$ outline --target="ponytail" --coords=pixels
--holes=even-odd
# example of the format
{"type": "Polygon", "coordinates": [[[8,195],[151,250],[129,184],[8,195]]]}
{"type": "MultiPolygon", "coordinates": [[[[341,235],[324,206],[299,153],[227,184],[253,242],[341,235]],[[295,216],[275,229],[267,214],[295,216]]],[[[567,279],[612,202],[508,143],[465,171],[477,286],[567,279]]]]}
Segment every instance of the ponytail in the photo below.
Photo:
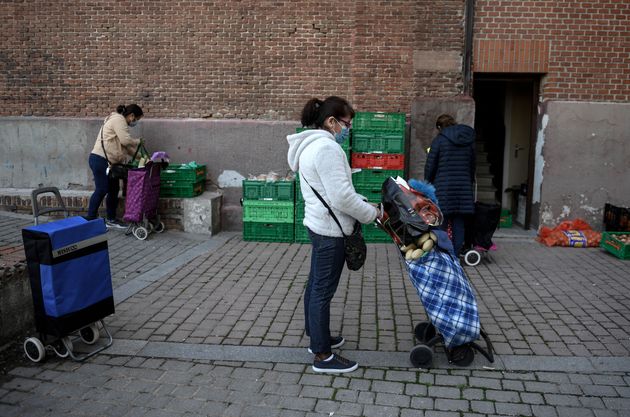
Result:
{"type": "Polygon", "coordinates": [[[314,125],[318,119],[320,109],[323,103],[320,99],[316,98],[311,98],[306,104],[303,109],[301,117],[301,122],[303,127],[309,127],[314,125]]]}
{"type": "Polygon", "coordinates": [[[141,118],[143,116],[143,112],[141,108],[136,104],[130,104],[126,106],[125,105],[121,105],[117,106],[116,111],[118,113],[124,116],[126,116],[130,114],[134,114],[137,119],[141,118]]]}
{"type": "Polygon", "coordinates": [[[355,114],[354,110],[350,104],[345,99],[334,96],[330,96],[323,101],[317,98],[313,98],[308,101],[302,110],[301,121],[303,127],[307,127],[322,128],[325,120],[331,116],[337,119],[345,117],[353,118],[355,114]]]}

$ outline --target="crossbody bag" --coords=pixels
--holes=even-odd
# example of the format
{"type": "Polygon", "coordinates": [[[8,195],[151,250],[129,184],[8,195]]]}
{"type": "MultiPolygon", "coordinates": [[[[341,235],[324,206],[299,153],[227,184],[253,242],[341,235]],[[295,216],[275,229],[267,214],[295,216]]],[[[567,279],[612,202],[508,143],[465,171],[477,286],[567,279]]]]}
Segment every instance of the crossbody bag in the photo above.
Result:
{"type": "Polygon", "coordinates": [[[335,214],[319,193],[312,187],[304,177],[301,178],[309,185],[317,197],[328,210],[331,216],[340,229],[344,239],[344,247],[346,264],[349,270],[355,271],[360,269],[364,264],[366,257],[367,247],[362,233],[361,224],[355,220],[352,233],[348,235],[345,234],[341,225],[335,214]]]}

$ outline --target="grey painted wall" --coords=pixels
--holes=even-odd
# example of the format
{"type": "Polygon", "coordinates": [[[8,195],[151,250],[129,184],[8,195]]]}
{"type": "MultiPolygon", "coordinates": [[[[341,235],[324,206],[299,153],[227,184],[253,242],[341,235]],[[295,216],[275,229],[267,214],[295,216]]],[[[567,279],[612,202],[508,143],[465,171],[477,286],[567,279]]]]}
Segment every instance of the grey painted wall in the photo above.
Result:
{"type": "Polygon", "coordinates": [[[537,143],[539,151],[536,159],[537,177],[535,183],[539,190],[534,189],[534,203],[540,201],[540,217],[542,225],[554,225],[563,220],[581,217],[588,221],[594,228],[601,229],[604,204],[608,202],[618,206],[630,207],[630,104],[567,102],[546,102],[542,109],[542,121],[537,143]]]}
{"type": "MultiPolygon", "coordinates": [[[[286,135],[294,132],[299,122],[276,122],[236,120],[156,119],[143,119],[139,126],[132,129],[132,136],[145,138],[149,151],[164,150],[169,153],[172,162],[185,162],[193,160],[207,165],[209,180],[217,184],[220,176],[225,170],[235,170],[245,176],[249,173],[256,174],[273,170],[283,174],[289,169],[286,160],[287,146],[286,135]]],[[[88,156],[95,142],[102,120],[92,118],[61,118],[12,117],[0,119],[0,188],[32,188],[41,184],[54,185],[62,189],[92,188],[92,178],[87,163],[88,156]]]]}
{"type": "Polygon", "coordinates": [[[409,151],[409,177],[412,178],[424,179],[424,167],[426,159],[426,150],[430,145],[437,133],[435,123],[438,116],[442,114],[450,114],[455,118],[458,123],[469,125],[474,127],[475,107],[474,99],[466,96],[460,96],[449,98],[426,98],[420,97],[415,99],[412,104],[411,121],[411,129],[409,151]]]}
{"type": "MultiPolygon", "coordinates": [[[[168,152],[172,162],[188,162],[193,160],[207,165],[207,181],[223,188],[223,229],[240,229],[241,210],[239,201],[241,197],[240,177],[272,171],[285,174],[289,169],[286,159],[288,147],[286,139],[287,134],[294,133],[300,122],[285,122],[241,120],[155,119],[143,119],[139,125],[132,129],[132,136],[145,138],[149,152],[163,150],[168,152]]],[[[86,162],[95,142],[103,119],[91,118],[65,118],[5,117],[0,119],[0,188],[36,188],[40,186],[55,186],[61,189],[93,189],[92,175],[86,162]]]]}

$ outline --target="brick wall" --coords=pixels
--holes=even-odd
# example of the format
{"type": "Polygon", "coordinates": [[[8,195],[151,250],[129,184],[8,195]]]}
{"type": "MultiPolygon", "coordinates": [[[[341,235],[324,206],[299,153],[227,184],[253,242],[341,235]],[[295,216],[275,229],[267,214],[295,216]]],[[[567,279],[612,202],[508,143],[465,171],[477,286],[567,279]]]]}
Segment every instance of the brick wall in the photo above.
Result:
{"type": "Polygon", "coordinates": [[[627,102],[630,98],[630,8],[630,2],[623,0],[562,1],[540,0],[477,0],[475,20],[475,59],[474,70],[478,72],[535,72],[548,73],[543,79],[543,98],[555,100],[627,102]]]}
{"type": "Polygon", "coordinates": [[[416,96],[454,96],[461,93],[461,62],[464,0],[429,1],[425,0],[340,2],[334,1],[116,1],[68,2],[0,1],[0,19],[3,40],[0,44],[0,115],[85,116],[103,116],[121,103],[138,102],[150,117],[200,117],[274,119],[297,119],[303,103],[310,97],[334,94],[348,97],[359,110],[410,111],[412,98],[416,96]]]}

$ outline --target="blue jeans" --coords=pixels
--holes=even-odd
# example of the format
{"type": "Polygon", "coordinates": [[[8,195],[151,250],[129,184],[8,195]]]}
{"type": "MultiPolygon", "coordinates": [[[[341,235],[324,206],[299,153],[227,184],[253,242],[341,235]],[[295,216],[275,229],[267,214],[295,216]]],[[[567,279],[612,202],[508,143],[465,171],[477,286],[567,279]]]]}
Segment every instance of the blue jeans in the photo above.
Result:
{"type": "Polygon", "coordinates": [[[309,235],[312,245],[312,253],[310,273],[304,296],[305,332],[310,338],[310,348],[315,353],[326,353],[331,351],[330,338],[330,304],[338,285],[345,261],[344,239],[340,237],[330,237],[318,235],[309,230],[309,235]]]}
{"type": "Polygon", "coordinates": [[[95,185],[95,190],[90,199],[87,216],[92,219],[98,217],[98,209],[106,195],[106,204],[107,218],[111,220],[116,219],[116,211],[118,204],[118,195],[120,187],[119,180],[113,180],[109,178],[106,172],[108,165],[106,159],[98,155],[91,153],[89,157],[89,165],[93,173],[95,185]]]}
{"type": "Polygon", "coordinates": [[[452,229],[452,238],[451,238],[456,256],[458,256],[464,244],[465,240],[465,229],[466,219],[467,215],[463,214],[455,214],[451,215],[445,215],[444,220],[440,228],[445,231],[448,231],[448,226],[450,222],[452,229]]]}

